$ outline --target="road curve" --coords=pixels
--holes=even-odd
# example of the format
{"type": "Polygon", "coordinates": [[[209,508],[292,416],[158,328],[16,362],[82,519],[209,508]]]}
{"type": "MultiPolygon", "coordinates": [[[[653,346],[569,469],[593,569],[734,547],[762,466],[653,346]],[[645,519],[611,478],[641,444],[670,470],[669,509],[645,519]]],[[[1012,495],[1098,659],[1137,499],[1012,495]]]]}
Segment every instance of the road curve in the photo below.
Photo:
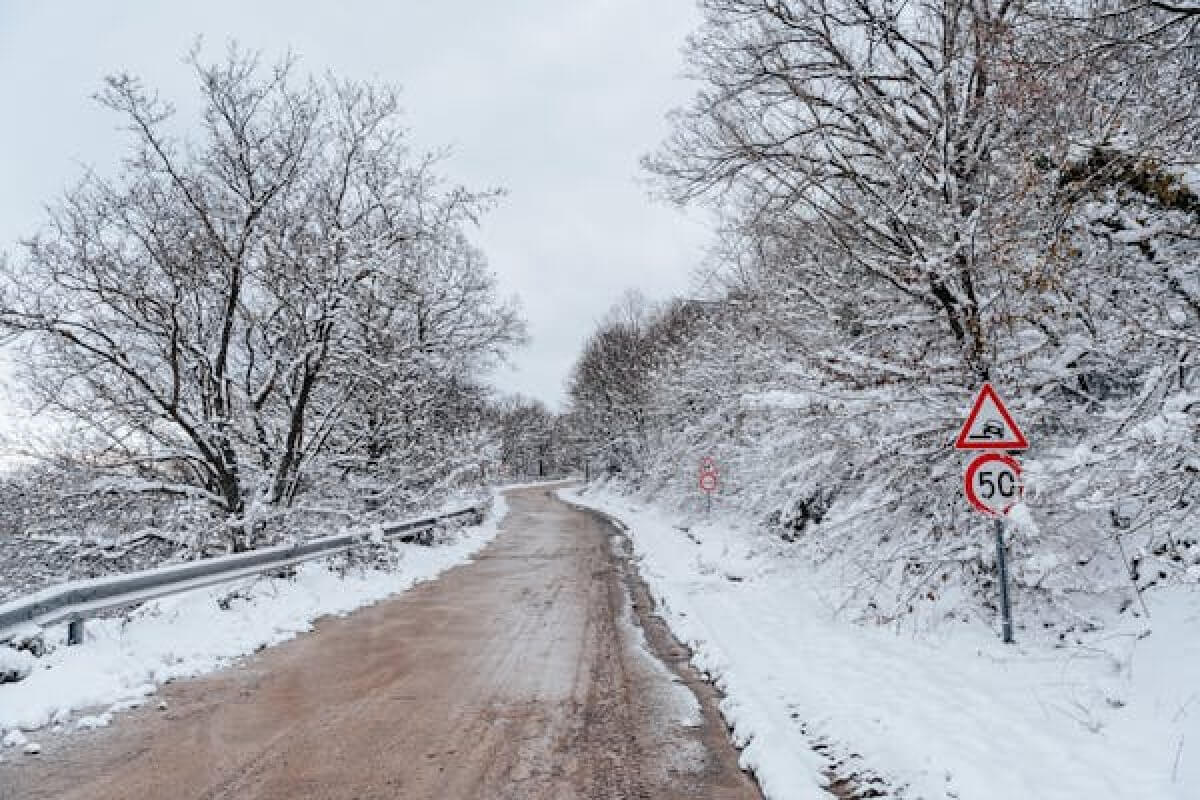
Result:
{"type": "Polygon", "coordinates": [[[638,800],[642,798],[752,800],[761,795],[740,769],[716,712],[713,691],[686,666],[686,654],[649,610],[645,591],[622,556],[624,541],[600,518],[564,505],[543,488],[510,492],[510,511],[499,537],[471,563],[347,618],[320,620],[315,633],[260,653],[236,668],[163,688],[169,712],[131,711],[104,731],[44,739],[44,755],[0,764],[0,800],[51,798],[100,800],[335,799],[638,800]]]}

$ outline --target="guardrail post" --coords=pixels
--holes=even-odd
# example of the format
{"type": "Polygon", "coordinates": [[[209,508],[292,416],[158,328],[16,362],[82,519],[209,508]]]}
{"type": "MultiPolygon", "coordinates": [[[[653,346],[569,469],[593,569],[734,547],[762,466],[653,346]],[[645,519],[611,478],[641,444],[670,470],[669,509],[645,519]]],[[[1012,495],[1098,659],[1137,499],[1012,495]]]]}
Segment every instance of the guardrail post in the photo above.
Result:
{"type": "Polygon", "coordinates": [[[79,645],[83,643],[84,637],[84,620],[81,618],[74,618],[68,623],[67,640],[67,645],[79,645]]]}

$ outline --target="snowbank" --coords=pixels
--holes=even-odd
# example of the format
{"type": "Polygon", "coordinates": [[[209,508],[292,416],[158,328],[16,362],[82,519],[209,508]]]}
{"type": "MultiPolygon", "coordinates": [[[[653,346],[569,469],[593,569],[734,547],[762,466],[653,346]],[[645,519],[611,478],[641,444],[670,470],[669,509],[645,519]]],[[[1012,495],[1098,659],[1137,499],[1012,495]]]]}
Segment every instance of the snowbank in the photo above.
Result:
{"type": "Polygon", "coordinates": [[[565,500],[599,509],[620,518],[629,529],[639,567],[671,629],[694,650],[694,664],[712,676],[726,696],[721,708],[742,751],[742,765],[755,772],[769,800],[827,800],[825,771],[839,761],[838,775],[877,776],[904,797],[968,800],[1181,800],[1200,796],[1200,596],[1183,588],[1150,597],[1153,633],[1106,634],[1084,647],[1054,647],[1044,642],[1004,646],[979,625],[955,624],[919,638],[844,621],[835,607],[841,593],[796,559],[775,548],[734,519],[698,524],[684,531],[670,518],[605,491],[562,491],[565,500]]]}
{"type": "Polygon", "coordinates": [[[112,713],[139,705],[165,681],[207,673],[232,663],[235,659],[289,639],[312,628],[313,621],[322,616],[345,614],[405,590],[465,561],[495,536],[506,510],[504,496],[497,494],[489,517],[482,526],[454,530],[451,541],[432,547],[400,546],[398,568],[388,571],[353,567],[341,578],[322,561],[305,562],[291,579],[258,578],[222,584],[146,603],[125,617],[88,621],[84,645],[65,648],[65,625],[47,630],[47,641],[55,647],[48,655],[33,660],[31,674],[21,682],[0,685],[0,753],[26,745],[22,731],[33,731],[50,725],[67,727],[75,710],[99,709],[103,712],[75,720],[73,728],[88,729],[107,725],[112,713]]]}
{"type": "Polygon", "coordinates": [[[0,644],[0,684],[22,680],[32,671],[34,663],[33,657],[27,653],[18,651],[0,644]]]}

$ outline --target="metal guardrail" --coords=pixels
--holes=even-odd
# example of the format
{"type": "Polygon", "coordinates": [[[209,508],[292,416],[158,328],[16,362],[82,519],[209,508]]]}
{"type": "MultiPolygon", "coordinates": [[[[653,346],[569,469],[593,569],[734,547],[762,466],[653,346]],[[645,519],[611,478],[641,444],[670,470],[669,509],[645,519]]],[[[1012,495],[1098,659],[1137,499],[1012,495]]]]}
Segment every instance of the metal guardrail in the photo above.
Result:
{"type": "MultiPolygon", "coordinates": [[[[0,643],[8,641],[24,629],[69,621],[68,644],[82,642],[82,620],[105,611],[138,604],[155,598],[286,568],[305,561],[338,553],[364,541],[364,534],[333,535],[291,545],[284,545],[135,572],[64,583],[0,605],[0,643]]],[[[468,507],[449,513],[382,526],[384,537],[407,541],[417,540],[440,523],[468,518],[476,522],[482,521],[482,508],[468,507]]]]}

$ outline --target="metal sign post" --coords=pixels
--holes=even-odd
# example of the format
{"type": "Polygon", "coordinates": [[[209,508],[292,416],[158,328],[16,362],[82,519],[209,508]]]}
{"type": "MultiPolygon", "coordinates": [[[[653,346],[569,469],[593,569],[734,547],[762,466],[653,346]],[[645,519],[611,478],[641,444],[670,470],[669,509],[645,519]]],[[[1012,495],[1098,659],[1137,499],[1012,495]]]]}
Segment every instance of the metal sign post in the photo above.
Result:
{"type": "Polygon", "coordinates": [[[1007,571],[1006,549],[1004,539],[1004,523],[1002,518],[998,517],[994,521],[996,545],[996,552],[1002,616],[1002,639],[1004,643],[1013,643],[1013,630],[1007,571]]]}
{"type": "Polygon", "coordinates": [[[1002,634],[1004,643],[1013,643],[1011,607],[1009,593],[1007,562],[1004,538],[1004,517],[1020,500],[1022,495],[1021,472],[1019,463],[1013,458],[1005,454],[992,452],[979,455],[968,465],[964,478],[964,493],[970,505],[980,512],[993,517],[996,547],[997,570],[1002,618],[1002,634]]]}

